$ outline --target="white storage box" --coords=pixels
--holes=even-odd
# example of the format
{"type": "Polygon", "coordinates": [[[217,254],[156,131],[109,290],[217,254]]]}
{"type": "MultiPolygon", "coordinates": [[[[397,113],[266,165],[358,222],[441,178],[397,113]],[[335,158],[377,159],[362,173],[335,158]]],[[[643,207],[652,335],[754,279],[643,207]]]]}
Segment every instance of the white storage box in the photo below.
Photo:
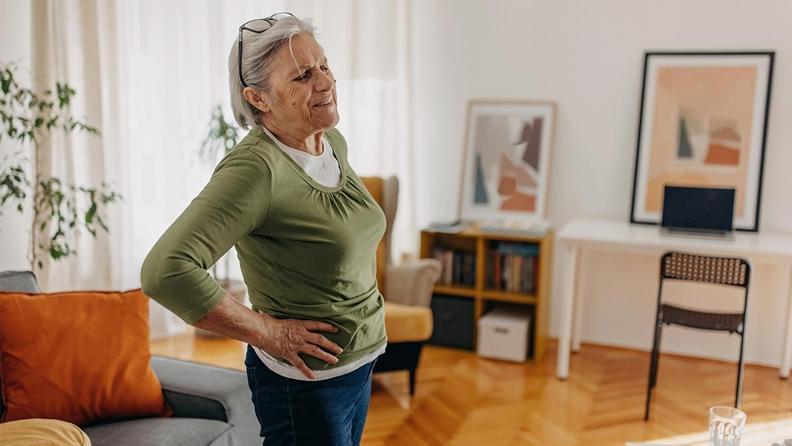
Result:
{"type": "Polygon", "coordinates": [[[478,319],[478,328],[477,352],[480,356],[511,361],[524,362],[528,357],[532,319],[530,309],[522,307],[495,307],[478,319]]]}

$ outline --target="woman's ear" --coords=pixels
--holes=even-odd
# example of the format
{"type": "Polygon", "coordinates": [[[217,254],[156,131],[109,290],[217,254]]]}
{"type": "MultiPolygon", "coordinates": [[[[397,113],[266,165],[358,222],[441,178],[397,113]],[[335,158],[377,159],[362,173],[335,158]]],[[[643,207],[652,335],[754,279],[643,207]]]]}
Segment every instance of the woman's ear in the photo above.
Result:
{"type": "Polygon", "coordinates": [[[242,93],[246,100],[256,108],[265,113],[270,111],[269,103],[267,99],[262,92],[250,87],[245,87],[242,93]]]}

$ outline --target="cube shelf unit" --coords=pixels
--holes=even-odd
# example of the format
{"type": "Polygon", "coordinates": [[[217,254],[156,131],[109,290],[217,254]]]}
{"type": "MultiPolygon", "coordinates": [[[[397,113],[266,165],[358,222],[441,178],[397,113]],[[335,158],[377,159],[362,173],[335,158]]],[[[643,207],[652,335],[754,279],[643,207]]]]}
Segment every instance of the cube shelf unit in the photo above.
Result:
{"type": "Polygon", "coordinates": [[[550,293],[553,233],[551,229],[542,235],[500,234],[480,231],[475,229],[468,229],[456,234],[426,230],[421,231],[420,258],[434,258],[434,248],[449,249],[468,252],[475,256],[475,275],[474,286],[449,285],[438,283],[434,288],[434,294],[473,300],[473,312],[472,329],[474,350],[477,340],[477,324],[480,317],[493,305],[500,303],[514,304],[533,307],[533,319],[531,323],[532,339],[533,344],[529,349],[532,353],[528,360],[539,360],[545,355],[545,338],[547,318],[547,306],[550,293]],[[536,283],[531,293],[497,290],[488,285],[488,264],[491,260],[489,253],[492,247],[499,242],[504,242],[519,245],[532,245],[539,250],[536,255],[536,283]]]}

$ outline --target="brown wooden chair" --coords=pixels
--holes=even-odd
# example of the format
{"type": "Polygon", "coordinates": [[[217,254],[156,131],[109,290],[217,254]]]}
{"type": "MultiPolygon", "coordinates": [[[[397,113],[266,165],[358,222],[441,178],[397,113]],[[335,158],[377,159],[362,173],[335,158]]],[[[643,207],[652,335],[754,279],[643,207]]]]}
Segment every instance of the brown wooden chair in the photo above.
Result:
{"type": "Polygon", "coordinates": [[[385,299],[385,322],[389,340],[386,351],[377,361],[374,372],[405,370],[409,372],[409,389],[412,396],[415,391],[416,372],[422,347],[432,334],[432,312],[430,307],[433,287],[440,275],[441,263],[434,259],[423,259],[410,261],[395,265],[391,262],[390,249],[392,228],[396,213],[399,187],[398,179],[392,176],[388,178],[374,177],[365,177],[361,178],[369,191],[382,208],[386,216],[387,225],[386,232],[378,247],[377,256],[377,277],[379,288],[385,299]]]}

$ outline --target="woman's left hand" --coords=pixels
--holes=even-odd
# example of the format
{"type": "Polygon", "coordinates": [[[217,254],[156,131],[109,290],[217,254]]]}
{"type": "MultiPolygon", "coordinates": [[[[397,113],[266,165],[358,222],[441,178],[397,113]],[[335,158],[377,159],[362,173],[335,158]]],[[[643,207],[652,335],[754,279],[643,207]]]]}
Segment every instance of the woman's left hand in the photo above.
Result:
{"type": "Polygon", "coordinates": [[[338,359],[327,351],[333,352],[337,355],[343,352],[342,348],[317,332],[318,331],[334,333],[338,331],[336,327],[328,323],[312,320],[290,319],[278,319],[264,313],[260,313],[264,320],[264,334],[260,345],[255,346],[276,357],[285,359],[310,379],[315,379],[315,375],[300,357],[300,353],[311,355],[331,364],[337,363],[338,359]]]}

